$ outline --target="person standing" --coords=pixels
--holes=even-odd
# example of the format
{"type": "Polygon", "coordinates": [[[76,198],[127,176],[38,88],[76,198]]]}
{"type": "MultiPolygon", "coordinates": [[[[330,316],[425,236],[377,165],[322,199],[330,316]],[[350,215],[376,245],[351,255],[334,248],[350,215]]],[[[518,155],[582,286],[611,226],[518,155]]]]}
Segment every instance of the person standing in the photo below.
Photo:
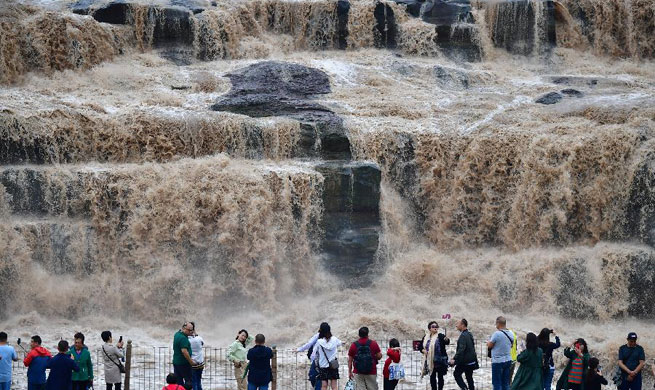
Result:
{"type": "Polygon", "coordinates": [[[509,390],[510,384],[510,372],[512,360],[511,350],[515,340],[513,334],[506,329],[506,320],[504,316],[499,316],[495,323],[497,330],[487,343],[487,347],[491,350],[492,370],[492,384],[494,390],[509,390]]]}
{"type": "Polygon", "coordinates": [[[561,346],[560,338],[555,334],[554,330],[547,328],[543,328],[538,336],[539,346],[542,350],[544,359],[543,366],[543,390],[551,390],[553,377],[554,377],[555,367],[553,357],[553,351],[561,346]],[[553,334],[555,338],[555,342],[554,343],[550,341],[550,335],[553,334]]]}
{"type": "Polygon", "coordinates": [[[349,380],[354,378],[357,390],[378,390],[378,386],[376,378],[377,374],[377,362],[381,359],[382,355],[380,348],[376,341],[369,339],[369,330],[366,326],[359,329],[359,339],[350,346],[348,354],[348,360],[349,380]]]}
{"type": "Polygon", "coordinates": [[[569,360],[568,364],[559,379],[556,386],[556,390],[584,390],[584,379],[587,375],[588,366],[590,358],[586,341],[580,338],[573,341],[572,345],[564,349],[564,354],[569,360]]]}
{"type": "Polygon", "coordinates": [[[234,373],[237,384],[238,390],[247,390],[247,381],[244,377],[244,373],[247,363],[246,357],[247,351],[246,347],[253,341],[253,337],[249,336],[247,330],[243,329],[238,332],[235,340],[228,348],[228,353],[227,358],[234,366],[234,373]]]}
{"type": "Polygon", "coordinates": [[[176,384],[184,386],[188,390],[192,389],[192,376],[191,367],[195,365],[195,362],[191,359],[192,349],[188,338],[194,330],[193,325],[189,322],[185,322],[180,330],[175,333],[173,343],[173,367],[178,383],[176,384]]]}
{"type": "MultiPolygon", "coordinates": [[[[321,390],[322,383],[318,378],[318,369],[316,363],[314,359],[313,349],[319,337],[319,332],[313,335],[307,343],[297,349],[297,352],[301,352],[308,351],[308,355],[307,355],[310,360],[310,366],[308,376],[314,390],[321,390]]],[[[325,325],[329,325],[325,322],[320,324],[319,329],[325,325]]]]}
{"type": "Polygon", "coordinates": [[[77,364],[79,368],[79,370],[72,374],[72,390],[86,390],[93,380],[93,366],[90,353],[84,342],[86,337],[81,333],[79,332],[74,335],[74,345],[70,349],[70,353],[77,364]]]}
{"type": "Polygon", "coordinates": [[[475,386],[473,378],[473,372],[477,367],[477,355],[476,355],[474,339],[472,335],[468,330],[468,324],[467,320],[463,318],[456,325],[457,329],[461,332],[457,342],[457,347],[455,356],[450,362],[450,366],[455,365],[454,377],[460,390],[475,390],[475,386]],[[462,374],[465,374],[467,383],[465,384],[462,378],[462,374]]]}
{"type": "Polygon", "coordinates": [[[0,390],[10,390],[11,386],[12,376],[12,362],[19,360],[14,348],[7,343],[8,337],[7,333],[3,332],[0,332],[0,390]]]}
{"type": "Polygon", "coordinates": [[[122,379],[120,366],[121,366],[120,360],[124,357],[122,350],[123,346],[123,343],[121,339],[114,347],[113,342],[113,338],[110,331],[103,331],[101,334],[101,338],[105,344],[101,347],[104,366],[106,389],[109,390],[121,390],[122,384],[122,379]]]}
{"type": "Polygon", "coordinates": [[[272,371],[270,363],[273,356],[273,352],[270,348],[265,346],[265,337],[262,333],[255,336],[255,346],[248,351],[247,358],[249,362],[248,377],[248,390],[268,390],[268,386],[272,379],[272,371]]]}
{"type": "Polygon", "coordinates": [[[392,363],[399,363],[401,359],[401,351],[400,344],[398,340],[393,337],[389,342],[389,347],[387,351],[387,358],[384,365],[383,372],[383,390],[394,390],[396,387],[399,381],[398,379],[390,380],[390,372],[389,368],[392,363]]]}
{"type": "Polygon", "coordinates": [[[31,349],[23,361],[24,365],[28,368],[27,374],[28,390],[44,390],[46,383],[46,367],[52,356],[49,350],[41,346],[43,340],[37,335],[31,336],[30,345],[31,349]]]}
{"type": "Polygon", "coordinates": [[[608,385],[608,381],[604,378],[601,371],[599,367],[599,360],[595,357],[589,359],[589,367],[585,382],[585,390],[601,390],[603,385],[608,385]]]}
{"type": "Polygon", "coordinates": [[[641,372],[645,364],[645,353],[643,347],[637,344],[637,334],[634,332],[629,332],[627,339],[627,343],[619,348],[618,360],[618,364],[622,371],[621,375],[622,381],[620,390],[641,390],[642,386],[642,376],[641,372]]]}
{"type": "Polygon", "coordinates": [[[197,333],[194,322],[190,322],[193,328],[193,334],[188,337],[191,347],[192,354],[191,355],[192,360],[196,363],[192,368],[192,390],[202,390],[202,375],[204,368],[204,352],[203,348],[204,344],[204,341],[197,333]]]}
{"type": "Polygon", "coordinates": [[[80,369],[78,365],[70,354],[69,347],[69,343],[62,339],[58,344],[58,354],[48,361],[47,367],[50,371],[46,384],[46,390],[70,390],[72,387],[72,373],[80,371],[80,369]]]}
{"type": "Polygon", "coordinates": [[[423,343],[423,353],[424,357],[423,362],[424,372],[430,373],[430,380],[431,390],[443,390],[444,384],[444,377],[448,370],[448,358],[446,350],[446,345],[450,345],[450,341],[443,333],[439,333],[439,324],[435,321],[430,321],[428,325],[428,333],[424,336],[423,343]]]}
{"type": "Polygon", "coordinates": [[[538,337],[533,333],[528,333],[526,337],[526,349],[517,356],[517,361],[520,365],[515,376],[514,380],[511,385],[511,390],[541,390],[543,385],[543,351],[539,347],[538,337]]]}
{"type": "Polygon", "coordinates": [[[337,390],[337,382],[339,378],[339,369],[331,366],[331,362],[337,359],[338,352],[338,348],[342,343],[338,338],[332,335],[330,326],[326,323],[324,323],[319,330],[319,337],[314,347],[313,351],[314,359],[317,363],[319,373],[318,378],[322,383],[322,390],[327,390],[330,386],[333,390],[337,390]]]}

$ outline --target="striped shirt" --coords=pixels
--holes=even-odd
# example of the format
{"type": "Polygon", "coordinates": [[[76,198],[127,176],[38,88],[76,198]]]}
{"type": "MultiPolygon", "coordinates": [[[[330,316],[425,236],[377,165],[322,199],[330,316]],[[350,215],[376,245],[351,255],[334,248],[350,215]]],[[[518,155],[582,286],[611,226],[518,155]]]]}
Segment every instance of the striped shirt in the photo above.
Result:
{"type": "Polygon", "coordinates": [[[581,357],[577,357],[572,363],[568,378],[568,383],[578,384],[582,384],[583,372],[583,361],[581,357]]]}

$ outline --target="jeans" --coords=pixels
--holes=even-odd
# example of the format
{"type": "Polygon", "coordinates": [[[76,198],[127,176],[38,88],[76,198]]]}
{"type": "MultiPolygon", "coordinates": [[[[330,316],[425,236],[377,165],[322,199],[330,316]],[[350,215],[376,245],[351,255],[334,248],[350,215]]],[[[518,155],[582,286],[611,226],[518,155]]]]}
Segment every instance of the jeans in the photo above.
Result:
{"type": "Polygon", "coordinates": [[[114,390],[121,390],[122,384],[120,383],[110,384],[112,383],[106,383],[106,390],[112,390],[112,385],[114,390]]]}
{"type": "Polygon", "coordinates": [[[268,383],[264,385],[258,385],[260,386],[250,383],[248,383],[248,390],[268,390],[269,385],[268,383]]]}
{"type": "Polygon", "coordinates": [[[191,367],[188,363],[184,365],[173,365],[175,375],[177,376],[177,384],[183,386],[187,389],[192,389],[192,378],[191,367]]]}
{"type": "Polygon", "coordinates": [[[555,368],[553,367],[549,367],[548,369],[543,372],[543,390],[551,390],[552,386],[552,381],[554,376],[555,368]]]}
{"type": "Polygon", "coordinates": [[[509,390],[510,372],[512,361],[506,361],[508,362],[496,363],[492,363],[492,380],[493,390],[509,390]]]}
{"type": "Polygon", "coordinates": [[[462,364],[456,366],[453,374],[456,382],[460,389],[475,390],[475,386],[473,378],[473,366],[466,364],[462,364]],[[466,377],[467,384],[464,383],[462,376],[464,373],[466,377]]]}
{"type": "Polygon", "coordinates": [[[203,369],[192,369],[192,389],[195,390],[202,390],[202,377],[203,369]]]}
{"type": "Polygon", "coordinates": [[[310,367],[308,376],[313,389],[316,390],[321,390],[322,383],[321,382],[318,378],[319,372],[316,366],[316,362],[312,360],[310,367]]]}
{"type": "Polygon", "coordinates": [[[624,375],[622,379],[621,390],[641,390],[642,388],[642,377],[641,372],[634,377],[633,381],[628,381],[627,376],[628,375],[624,375]]]}
{"type": "Polygon", "coordinates": [[[41,384],[36,384],[30,383],[28,380],[28,390],[44,390],[46,389],[46,385],[45,383],[41,384]]]}
{"type": "Polygon", "coordinates": [[[7,381],[9,382],[0,382],[0,390],[10,390],[11,386],[11,381],[7,381]]]}

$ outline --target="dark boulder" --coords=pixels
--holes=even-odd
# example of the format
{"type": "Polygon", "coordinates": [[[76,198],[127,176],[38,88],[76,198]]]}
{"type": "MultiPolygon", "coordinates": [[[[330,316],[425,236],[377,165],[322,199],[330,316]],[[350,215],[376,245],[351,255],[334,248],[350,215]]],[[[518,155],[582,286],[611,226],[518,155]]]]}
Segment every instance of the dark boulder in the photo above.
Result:
{"type": "Polygon", "coordinates": [[[401,4],[406,6],[406,9],[408,13],[414,17],[419,17],[420,15],[421,10],[422,6],[425,2],[425,0],[394,0],[396,3],[401,4]]]}
{"type": "Polygon", "coordinates": [[[437,25],[453,25],[459,23],[473,23],[473,18],[471,12],[470,0],[428,0],[421,6],[421,18],[426,22],[437,25]]]}
{"type": "Polygon", "coordinates": [[[350,159],[350,145],[342,119],[326,107],[313,101],[315,95],[330,93],[329,77],[322,71],[296,64],[268,61],[257,63],[227,75],[232,83],[232,89],[218,100],[211,108],[216,111],[227,111],[255,117],[284,116],[298,120],[301,124],[300,155],[311,156],[320,156],[327,159],[350,159]]]}
{"type": "Polygon", "coordinates": [[[563,97],[563,95],[557,92],[551,92],[542,96],[535,100],[536,103],[547,105],[555,104],[561,101],[563,97]]]}
{"type": "Polygon", "coordinates": [[[584,94],[580,91],[575,89],[569,88],[559,91],[563,94],[570,97],[575,97],[580,98],[584,96],[584,94]]]}
{"type": "Polygon", "coordinates": [[[481,61],[482,57],[482,50],[476,37],[479,33],[479,26],[472,23],[459,23],[450,25],[439,25],[436,27],[437,35],[436,43],[444,54],[449,58],[456,61],[477,62],[481,61]]]}
{"type": "Polygon", "coordinates": [[[92,12],[93,18],[99,22],[105,23],[116,24],[128,24],[129,22],[130,4],[122,2],[113,2],[103,7],[99,8],[92,12]]]}
{"type": "Polygon", "coordinates": [[[439,84],[443,87],[451,88],[456,89],[465,89],[469,87],[469,78],[468,73],[458,69],[438,65],[433,68],[433,73],[437,80],[439,84]]]}

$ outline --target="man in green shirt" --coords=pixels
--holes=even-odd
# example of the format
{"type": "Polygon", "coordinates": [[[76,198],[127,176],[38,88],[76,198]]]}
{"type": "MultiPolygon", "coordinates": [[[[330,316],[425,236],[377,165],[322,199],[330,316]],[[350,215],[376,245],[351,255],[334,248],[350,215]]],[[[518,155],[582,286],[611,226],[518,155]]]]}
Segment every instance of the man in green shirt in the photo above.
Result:
{"type": "Polygon", "coordinates": [[[181,330],[180,330],[174,335],[173,346],[173,364],[174,372],[177,378],[177,384],[183,386],[188,390],[192,388],[192,371],[191,367],[197,364],[191,359],[191,352],[192,352],[188,336],[193,333],[194,329],[192,322],[185,322],[181,330]]]}

